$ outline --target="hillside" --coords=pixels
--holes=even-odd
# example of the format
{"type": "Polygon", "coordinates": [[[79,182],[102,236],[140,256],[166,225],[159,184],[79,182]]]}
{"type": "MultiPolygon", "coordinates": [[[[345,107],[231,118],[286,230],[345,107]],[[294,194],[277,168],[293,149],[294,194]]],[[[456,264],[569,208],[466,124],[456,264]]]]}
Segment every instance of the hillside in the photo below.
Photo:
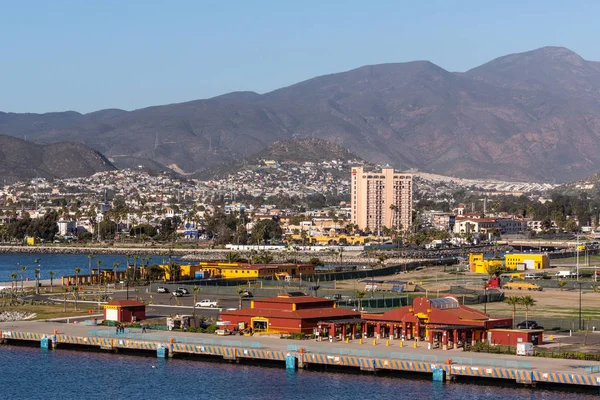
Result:
{"type": "Polygon", "coordinates": [[[188,173],[201,170],[256,154],[273,143],[295,138],[317,138],[338,144],[369,162],[377,164],[389,163],[400,169],[414,168],[438,174],[474,178],[480,177],[519,180],[569,181],[600,172],[600,63],[588,61],[568,49],[557,47],[545,47],[532,51],[504,56],[462,73],[452,73],[427,61],[374,65],[318,77],[264,94],[236,92],[209,99],[146,108],[133,111],[105,110],[83,115],[76,113],[24,114],[0,113],[0,133],[45,143],[68,140],[84,143],[123,165],[141,164],[141,160],[151,160],[152,165],[188,173]]]}
{"type": "Polygon", "coordinates": [[[113,165],[101,154],[80,143],[72,143],[64,142],[47,145],[39,145],[12,137],[0,135],[0,175],[5,183],[27,180],[37,177],[49,179],[88,176],[98,172],[114,169],[113,165]]]}
{"type": "MultiPolygon", "coordinates": [[[[326,161],[336,160],[341,162],[347,166],[352,162],[362,163],[361,159],[346,149],[333,143],[320,139],[292,139],[284,141],[279,141],[272,144],[267,148],[253,155],[239,160],[226,162],[215,167],[209,168],[198,172],[195,176],[202,180],[216,179],[220,179],[244,170],[260,170],[267,174],[274,169],[265,165],[264,161],[274,161],[281,164],[291,165],[295,164],[302,165],[308,162],[317,164],[326,161]]],[[[349,171],[349,167],[340,171],[340,177],[346,178],[349,171]]]]}

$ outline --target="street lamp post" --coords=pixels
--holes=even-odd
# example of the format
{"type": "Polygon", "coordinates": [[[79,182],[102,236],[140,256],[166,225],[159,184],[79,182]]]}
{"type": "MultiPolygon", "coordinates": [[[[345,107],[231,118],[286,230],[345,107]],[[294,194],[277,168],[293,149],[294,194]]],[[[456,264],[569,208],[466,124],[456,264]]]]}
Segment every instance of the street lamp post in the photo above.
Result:
{"type": "Polygon", "coordinates": [[[484,303],[484,313],[487,314],[487,304],[488,300],[487,295],[487,287],[485,287],[484,290],[484,294],[485,298],[484,303]]]}
{"type": "Polygon", "coordinates": [[[579,288],[579,330],[582,330],[582,282],[578,282],[579,288]]]}
{"type": "Polygon", "coordinates": [[[579,236],[577,233],[576,240],[577,238],[576,245],[576,272],[577,276],[576,278],[578,282],[579,280],[579,236]]]}

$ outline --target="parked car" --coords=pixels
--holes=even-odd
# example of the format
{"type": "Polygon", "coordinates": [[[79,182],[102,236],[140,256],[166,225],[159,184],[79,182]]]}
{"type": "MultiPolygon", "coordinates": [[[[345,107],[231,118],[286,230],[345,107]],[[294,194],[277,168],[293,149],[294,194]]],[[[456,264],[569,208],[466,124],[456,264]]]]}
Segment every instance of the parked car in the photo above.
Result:
{"type": "Polygon", "coordinates": [[[254,296],[253,295],[252,292],[248,291],[249,290],[244,290],[242,294],[242,297],[246,298],[250,298],[254,296]]]}
{"type": "Polygon", "coordinates": [[[169,293],[169,290],[165,287],[159,286],[157,289],[157,293],[169,293]]]}
{"type": "Polygon", "coordinates": [[[202,300],[196,303],[196,307],[209,307],[214,308],[218,306],[218,303],[216,302],[218,301],[205,299],[206,300],[202,300]]]}
{"type": "Polygon", "coordinates": [[[184,296],[184,292],[180,290],[175,290],[173,293],[174,296],[176,297],[180,297],[184,296]]]}
{"type": "Polygon", "coordinates": [[[544,329],[543,327],[538,325],[536,321],[532,320],[526,320],[516,325],[518,329],[544,329]]]}
{"type": "Polygon", "coordinates": [[[190,293],[187,289],[183,287],[180,287],[176,289],[181,292],[185,295],[189,295],[190,293]]]}

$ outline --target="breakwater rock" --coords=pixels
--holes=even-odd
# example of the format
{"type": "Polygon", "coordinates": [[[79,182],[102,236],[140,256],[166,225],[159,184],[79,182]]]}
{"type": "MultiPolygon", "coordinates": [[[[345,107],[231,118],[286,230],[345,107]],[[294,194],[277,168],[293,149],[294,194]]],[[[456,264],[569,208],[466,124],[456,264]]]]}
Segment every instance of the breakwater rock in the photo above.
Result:
{"type": "Polygon", "coordinates": [[[22,253],[29,254],[86,254],[105,255],[120,254],[139,255],[144,256],[148,255],[155,256],[166,256],[170,255],[177,256],[196,254],[203,256],[207,254],[219,254],[222,258],[222,254],[227,252],[227,250],[188,249],[182,248],[157,247],[153,246],[141,247],[119,247],[108,246],[104,247],[88,246],[17,246],[0,246],[0,254],[22,253]]]}
{"type": "Polygon", "coordinates": [[[0,322],[18,321],[30,319],[36,317],[35,313],[24,312],[18,311],[3,311],[0,315],[0,322]]]}
{"type": "MultiPolygon", "coordinates": [[[[384,250],[375,250],[371,255],[364,251],[345,251],[342,256],[344,263],[357,264],[371,264],[377,262],[380,256],[384,256],[388,263],[393,261],[397,262],[403,260],[407,262],[418,260],[436,260],[445,258],[450,259],[458,257],[463,257],[467,258],[470,252],[488,254],[495,253],[500,257],[506,252],[511,252],[514,250],[512,246],[503,245],[499,246],[477,246],[448,249],[429,250],[404,248],[384,250]]],[[[284,262],[294,260],[301,262],[307,262],[314,257],[319,258],[322,262],[335,264],[340,262],[339,253],[332,253],[325,247],[319,251],[300,251],[293,253],[282,250],[269,251],[272,256],[274,262],[284,262]]],[[[198,251],[180,258],[184,261],[194,261],[225,260],[226,254],[230,251],[224,250],[206,250],[204,251],[198,251]]],[[[247,251],[233,251],[246,260],[251,258],[253,252],[247,251]]]]}

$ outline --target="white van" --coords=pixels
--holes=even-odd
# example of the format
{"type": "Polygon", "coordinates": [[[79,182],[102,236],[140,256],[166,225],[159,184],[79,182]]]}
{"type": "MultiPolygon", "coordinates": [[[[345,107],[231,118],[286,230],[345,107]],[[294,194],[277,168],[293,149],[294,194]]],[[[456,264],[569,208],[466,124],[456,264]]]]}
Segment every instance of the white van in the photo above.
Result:
{"type": "Polygon", "coordinates": [[[566,278],[575,277],[576,275],[576,274],[570,271],[557,271],[555,275],[556,277],[561,278],[566,278]]]}

